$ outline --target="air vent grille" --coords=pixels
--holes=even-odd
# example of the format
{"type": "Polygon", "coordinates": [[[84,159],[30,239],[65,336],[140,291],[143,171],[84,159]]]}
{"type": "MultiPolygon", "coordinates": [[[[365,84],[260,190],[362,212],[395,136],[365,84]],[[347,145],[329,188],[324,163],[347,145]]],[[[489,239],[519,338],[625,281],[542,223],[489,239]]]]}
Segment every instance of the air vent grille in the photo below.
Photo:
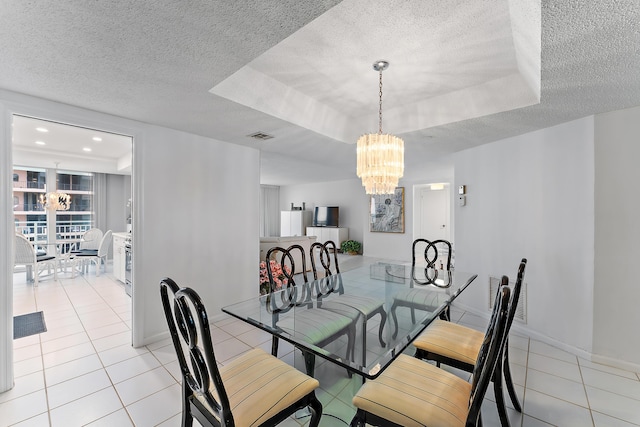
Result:
{"type": "MultiPolygon", "coordinates": [[[[514,317],[514,319],[526,324],[527,322],[527,283],[523,281],[520,293],[518,303],[514,317]]],[[[489,285],[489,309],[492,311],[496,293],[501,281],[500,278],[490,276],[489,285]]],[[[509,285],[512,289],[516,282],[509,281],[509,285]]]]}
{"type": "Polygon", "coordinates": [[[267,134],[263,132],[258,132],[248,135],[250,137],[259,140],[266,140],[274,138],[272,135],[267,134]]]}

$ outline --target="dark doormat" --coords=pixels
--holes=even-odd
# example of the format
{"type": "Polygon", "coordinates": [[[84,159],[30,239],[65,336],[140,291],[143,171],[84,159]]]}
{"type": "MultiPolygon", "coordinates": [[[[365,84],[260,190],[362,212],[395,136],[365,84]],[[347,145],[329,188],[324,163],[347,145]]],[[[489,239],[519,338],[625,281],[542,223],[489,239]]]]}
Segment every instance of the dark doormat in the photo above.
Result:
{"type": "Polygon", "coordinates": [[[37,334],[48,331],[45,324],[43,311],[29,313],[24,315],[14,316],[14,339],[17,339],[35,334],[37,334]]]}

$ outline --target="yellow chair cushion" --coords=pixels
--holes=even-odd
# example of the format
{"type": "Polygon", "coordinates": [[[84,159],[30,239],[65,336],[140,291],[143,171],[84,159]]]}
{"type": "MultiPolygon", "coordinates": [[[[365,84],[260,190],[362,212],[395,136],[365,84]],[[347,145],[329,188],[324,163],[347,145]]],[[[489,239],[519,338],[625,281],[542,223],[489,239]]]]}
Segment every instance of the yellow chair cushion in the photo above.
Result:
{"type": "MultiPolygon", "coordinates": [[[[282,411],[317,388],[320,384],[317,380],[306,375],[282,361],[260,349],[253,349],[224,366],[220,367],[220,371],[236,426],[255,426],[260,425],[273,416],[282,411]]],[[[217,400],[218,396],[212,383],[210,391],[217,400]]],[[[196,396],[204,405],[208,406],[202,396],[196,396]]]]}
{"type": "Polygon", "coordinates": [[[452,374],[421,360],[402,354],[376,379],[365,383],[353,399],[353,404],[360,409],[406,427],[422,426],[437,427],[445,427],[464,426],[468,414],[471,389],[471,384],[452,374]]]}
{"type": "Polygon", "coordinates": [[[470,364],[475,365],[480,348],[485,337],[485,333],[476,330],[465,326],[438,319],[433,322],[417,337],[413,343],[416,348],[470,364]]]}

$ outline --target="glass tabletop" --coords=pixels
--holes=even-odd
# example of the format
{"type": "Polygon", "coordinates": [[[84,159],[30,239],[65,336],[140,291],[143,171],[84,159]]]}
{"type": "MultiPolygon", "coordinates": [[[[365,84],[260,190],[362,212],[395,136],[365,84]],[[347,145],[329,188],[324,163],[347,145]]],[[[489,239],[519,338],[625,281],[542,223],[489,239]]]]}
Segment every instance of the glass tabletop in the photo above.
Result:
{"type": "Polygon", "coordinates": [[[444,312],[455,298],[475,279],[478,275],[457,271],[436,270],[391,263],[376,263],[324,278],[283,289],[271,294],[223,307],[224,312],[249,323],[286,341],[303,350],[326,359],[366,378],[375,378],[436,318],[444,312]],[[318,339],[318,334],[347,325],[348,333],[333,340],[318,339]]]}

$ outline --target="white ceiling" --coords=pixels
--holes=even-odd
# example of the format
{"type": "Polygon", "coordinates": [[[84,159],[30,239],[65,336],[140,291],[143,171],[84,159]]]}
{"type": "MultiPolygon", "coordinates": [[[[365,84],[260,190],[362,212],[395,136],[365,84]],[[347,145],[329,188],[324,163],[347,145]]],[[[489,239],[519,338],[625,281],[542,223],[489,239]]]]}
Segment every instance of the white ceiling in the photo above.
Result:
{"type": "MultiPolygon", "coordinates": [[[[237,73],[265,76],[284,84],[281,92],[267,92],[270,102],[289,102],[287,85],[335,111],[350,110],[350,116],[372,121],[360,133],[377,130],[377,74],[370,69],[373,60],[388,59],[392,65],[384,74],[384,129],[399,134],[405,141],[407,179],[418,175],[426,168],[433,170],[447,163],[452,152],[594,114],[640,105],[640,3],[636,0],[542,0],[540,19],[540,103],[526,102],[516,109],[430,123],[435,114],[407,114],[393,111],[406,99],[418,103],[451,93],[457,87],[479,85],[478,76],[504,76],[516,68],[535,96],[535,65],[522,52],[536,52],[529,36],[523,37],[519,29],[528,34],[535,25],[535,14],[513,12],[523,5],[525,11],[535,10],[534,0],[426,0],[367,2],[356,0],[292,0],[180,1],[160,0],[149,2],[66,0],[42,2],[0,0],[0,88],[256,148],[262,151],[261,181],[272,185],[355,178],[355,145],[342,142],[352,130],[328,136],[324,130],[342,126],[327,115],[293,106],[298,120],[266,108],[254,108],[209,92],[237,73]],[[424,118],[412,127],[393,128],[407,117],[424,118]],[[260,130],[275,138],[260,142],[246,136],[260,130]],[[362,25],[370,19],[376,23],[381,12],[385,19],[377,25],[362,25]],[[397,31],[401,40],[388,42],[397,31]],[[432,57],[434,66],[424,65],[432,57]]],[[[235,89],[245,94],[264,87],[252,80],[235,89]]],[[[511,86],[502,85],[502,96],[511,95],[511,86]]],[[[432,105],[457,105],[440,99],[432,105]]],[[[467,103],[458,102],[459,108],[468,108],[467,103]]]]}
{"type": "Polygon", "coordinates": [[[132,148],[132,137],[27,117],[14,115],[12,124],[13,161],[16,166],[27,166],[43,168],[56,168],[60,170],[77,171],[87,171],[117,174],[131,174],[132,148]]]}
{"type": "Polygon", "coordinates": [[[347,0],[337,5],[284,40],[211,89],[212,93],[351,145],[364,133],[378,132],[379,75],[371,66],[378,59],[390,60],[391,65],[383,75],[384,129],[396,135],[536,104],[540,101],[540,1],[504,0],[459,0],[455,2],[389,0],[370,6],[370,0],[347,0]]]}

